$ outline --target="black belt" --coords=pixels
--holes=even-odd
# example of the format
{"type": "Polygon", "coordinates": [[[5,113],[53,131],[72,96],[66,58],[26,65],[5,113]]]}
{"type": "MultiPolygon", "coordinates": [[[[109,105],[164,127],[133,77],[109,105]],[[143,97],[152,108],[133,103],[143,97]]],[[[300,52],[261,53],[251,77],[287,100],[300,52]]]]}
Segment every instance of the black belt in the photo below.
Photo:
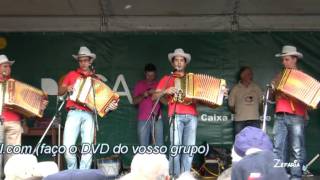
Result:
{"type": "Polygon", "coordinates": [[[69,110],[75,110],[79,111],[88,112],[90,113],[90,111],[88,111],[76,108],[77,107],[71,106],[73,107],[69,107],[69,110]]]}
{"type": "Polygon", "coordinates": [[[276,115],[279,116],[286,116],[284,115],[289,116],[293,116],[297,114],[294,114],[286,112],[277,112],[276,115]]]}

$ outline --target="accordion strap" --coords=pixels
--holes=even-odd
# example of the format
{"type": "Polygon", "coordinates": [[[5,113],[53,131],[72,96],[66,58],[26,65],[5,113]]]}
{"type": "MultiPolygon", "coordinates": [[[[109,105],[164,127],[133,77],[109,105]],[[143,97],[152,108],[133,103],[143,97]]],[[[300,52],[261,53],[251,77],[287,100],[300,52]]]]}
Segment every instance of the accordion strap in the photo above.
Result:
{"type": "Polygon", "coordinates": [[[292,99],[290,98],[289,97],[290,107],[291,105],[291,109],[295,114],[296,110],[296,109],[292,99]]]}
{"type": "Polygon", "coordinates": [[[276,100],[282,98],[283,98],[289,101],[290,107],[293,113],[294,112],[295,114],[296,110],[295,105],[293,101],[293,98],[290,97],[283,93],[278,91],[277,95],[276,96],[276,100]]]}

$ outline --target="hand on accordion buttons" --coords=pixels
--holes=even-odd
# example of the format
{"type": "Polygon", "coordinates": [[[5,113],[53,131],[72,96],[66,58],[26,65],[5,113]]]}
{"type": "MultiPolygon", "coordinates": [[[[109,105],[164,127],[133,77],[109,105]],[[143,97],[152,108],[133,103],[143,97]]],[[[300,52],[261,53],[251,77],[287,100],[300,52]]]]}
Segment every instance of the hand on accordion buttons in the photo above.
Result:
{"type": "Polygon", "coordinates": [[[176,93],[177,91],[178,90],[174,87],[170,87],[166,89],[165,93],[171,95],[176,93]]]}
{"type": "Polygon", "coordinates": [[[68,92],[72,93],[74,89],[73,90],[73,86],[68,86],[67,89],[68,92]]]}
{"type": "Polygon", "coordinates": [[[146,98],[149,96],[149,92],[147,91],[146,90],[143,94],[143,97],[146,98]]]}
{"type": "Polygon", "coordinates": [[[149,89],[148,92],[150,95],[154,94],[155,93],[155,89],[149,89]]]}
{"type": "Polygon", "coordinates": [[[118,108],[118,104],[119,100],[113,100],[110,104],[106,109],[106,113],[107,112],[111,110],[114,110],[118,108]]]}
{"type": "Polygon", "coordinates": [[[43,110],[45,110],[48,104],[48,100],[44,100],[41,104],[41,105],[40,109],[43,110]]]}
{"type": "Polygon", "coordinates": [[[229,90],[230,89],[226,88],[224,90],[224,95],[227,99],[229,95],[228,96],[229,90]]]}

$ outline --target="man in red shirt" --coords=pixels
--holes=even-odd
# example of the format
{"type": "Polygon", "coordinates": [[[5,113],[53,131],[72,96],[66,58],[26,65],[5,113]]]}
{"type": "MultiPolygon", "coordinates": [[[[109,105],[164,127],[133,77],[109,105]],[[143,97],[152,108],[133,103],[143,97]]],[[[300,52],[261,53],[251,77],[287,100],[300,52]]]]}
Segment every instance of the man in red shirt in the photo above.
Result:
{"type": "MultiPolygon", "coordinates": [[[[3,128],[4,136],[4,144],[7,145],[21,145],[21,134],[23,133],[23,129],[21,124],[21,120],[24,119],[22,115],[10,109],[5,106],[2,107],[1,127],[3,128]]],[[[11,68],[12,64],[16,61],[10,61],[7,57],[6,55],[0,55],[0,82],[3,83],[9,79],[11,78],[11,68]]],[[[49,102],[45,101],[40,108],[45,109],[48,103],[49,102]]],[[[10,158],[13,154],[6,154],[5,157],[5,162],[10,158]]],[[[3,141],[3,139],[0,140],[3,141]]],[[[3,95],[2,93],[1,96],[3,95]]]]}
{"type": "MultiPolygon", "coordinates": [[[[92,111],[87,107],[76,102],[71,100],[68,97],[67,101],[66,106],[68,113],[65,125],[64,132],[63,142],[67,149],[65,157],[67,164],[67,169],[77,169],[77,159],[75,154],[70,154],[69,150],[71,146],[75,145],[77,139],[80,132],[81,136],[82,144],[92,144],[93,142],[95,125],[94,127],[94,120],[92,111]]],[[[95,76],[94,72],[90,71],[90,67],[96,56],[96,55],[90,51],[87,47],[80,47],[78,54],[72,56],[77,60],[79,64],[79,68],[68,73],[63,80],[62,84],[59,88],[58,95],[63,95],[68,92],[72,93],[74,84],[78,78],[83,77],[95,76]]],[[[92,153],[85,153],[87,154],[82,154],[80,164],[80,169],[90,169],[92,161],[92,153]]],[[[114,100],[107,109],[107,111],[116,109],[119,103],[114,100]]]]}
{"type": "MultiPolygon", "coordinates": [[[[290,171],[291,179],[301,179],[302,173],[302,167],[305,159],[305,131],[305,119],[307,111],[307,106],[298,100],[294,98],[288,96],[283,93],[278,92],[275,94],[276,102],[276,110],[275,108],[276,115],[274,125],[274,152],[281,161],[285,163],[287,160],[291,160],[290,163],[300,164],[298,166],[290,167],[290,171]]],[[[287,45],[283,47],[282,52],[276,55],[276,57],[281,57],[284,68],[297,69],[297,60],[303,58],[303,55],[297,51],[296,47],[287,45]]],[[[278,81],[280,81],[280,74],[274,79],[273,84],[277,84],[278,81]]]]}
{"type": "MultiPolygon", "coordinates": [[[[195,145],[196,139],[197,117],[196,103],[186,104],[173,102],[174,93],[175,95],[179,91],[175,88],[174,81],[177,77],[170,75],[165,75],[160,81],[156,89],[156,92],[152,99],[155,99],[165,94],[168,104],[168,114],[170,118],[170,140],[172,146],[190,146],[195,145]],[[171,124],[171,120],[175,121],[171,124]]],[[[182,173],[191,170],[193,156],[189,156],[189,154],[185,154],[181,153],[174,157],[170,156],[170,174],[177,177],[182,173]]],[[[175,70],[175,74],[179,74],[179,76],[184,76],[186,67],[191,60],[191,55],[183,51],[183,49],[176,49],[173,53],[169,53],[168,56],[169,61],[175,70]]]]}

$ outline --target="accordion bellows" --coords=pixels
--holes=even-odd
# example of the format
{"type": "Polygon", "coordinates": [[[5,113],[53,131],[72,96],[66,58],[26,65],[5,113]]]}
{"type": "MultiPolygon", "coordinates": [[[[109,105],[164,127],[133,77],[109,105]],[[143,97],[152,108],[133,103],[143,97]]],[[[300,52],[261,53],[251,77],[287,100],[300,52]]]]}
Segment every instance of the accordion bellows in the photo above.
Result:
{"type": "Polygon", "coordinates": [[[282,74],[281,80],[279,82],[276,87],[277,90],[295,98],[299,100],[309,106],[315,109],[317,106],[320,100],[320,82],[310,76],[298,70],[294,69],[285,69],[282,74]]]}
{"type": "Polygon", "coordinates": [[[78,78],[74,86],[74,90],[71,96],[70,95],[70,100],[77,102],[86,106],[92,110],[96,110],[100,117],[102,117],[106,115],[105,109],[110,105],[110,104],[113,100],[117,100],[119,99],[119,95],[118,94],[113,92],[108,86],[101,81],[97,79],[91,77],[87,77],[85,78],[78,78]],[[93,86],[94,90],[92,88],[93,86]]]}
{"type": "Polygon", "coordinates": [[[0,99],[4,104],[5,107],[12,109],[12,111],[18,112],[26,117],[43,117],[43,112],[45,111],[41,110],[41,105],[43,102],[48,100],[48,98],[47,94],[43,91],[29,85],[13,79],[10,79],[6,81],[4,88],[1,86],[0,94],[2,95],[4,89],[5,91],[4,98],[4,102],[3,99],[3,95],[0,99]]]}
{"type": "Polygon", "coordinates": [[[175,87],[183,94],[182,97],[174,98],[177,101],[185,103],[191,102],[195,100],[201,103],[210,107],[214,108],[218,106],[221,106],[223,103],[224,92],[226,88],[226,81],[223,79],[219,79],[208,75],[188,73],[185,77],[175,79],[175,87]]]}

